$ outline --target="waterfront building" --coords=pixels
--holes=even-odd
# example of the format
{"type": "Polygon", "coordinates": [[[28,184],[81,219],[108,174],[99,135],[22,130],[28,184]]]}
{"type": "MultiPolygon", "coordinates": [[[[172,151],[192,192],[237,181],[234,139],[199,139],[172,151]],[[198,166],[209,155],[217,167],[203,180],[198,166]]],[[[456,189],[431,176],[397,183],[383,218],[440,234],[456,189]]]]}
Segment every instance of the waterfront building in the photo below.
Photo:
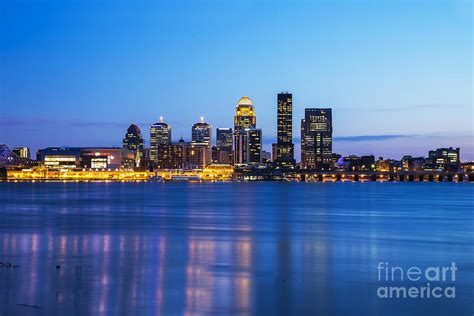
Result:
{"type": "Polygon", "coordinates": [[[372,155],[361,156],[353,155],[348,155],[350,156],[343,157],[342,160],[343,166],[346,171],[371,171],[375,170],[376,166],[375,161],[375,157],[372,155]]]}
{"type": "Polygon", "coordinates": [[[137,167],[140,165],[140,161],[143,155],[144,141],[139,127],[135,124],[131,124],[128,128],[123,141],[123,148],[127,149],[135,154],[135,164],[137,167]]]}
{"type": "Polygon", "coordinates": [[[423,157],[413,157],[409,155],[405,155],[401,160],[402,167],[404,171],[423,171],[423,167],[425,164],[425,158],[423,157]]]}
{"type": "Polygon", "coordinates": [[[34,160],[30,159],[30,151],[28,147],[24,147],[14,148],[12,151],[6,144],[0,144],[0,167],[7,167],[5,166],[16,168],[14,167],[30,168],[36,166],[37,162],[34,160]]]}
{"type": "Polygon", "coordinates": [[[183,141],[183,169],[202,169],[206,167],[210,164],[212,159],[211,152],[211,148],[204,143],[195,143],[191,142],[185,143],[183,141]]]}
{"type": "Polygon", "coordinates": [[[80,168],[81,148],[63,147],[49,147],[47,148],[38,150],[37,155],[37,159],[40,164],[44,167],[48,169],[71,169],[80,168]]]}
{"type": "Polygon", "coordinates": [[[163,122],[163,117],[160,117],[160,122],[155,123],[150,126],[150,160],[155,163],[157,163],[158,155],[158,146],[163,145],[167,145],[171,144],[171,126],[163,122]]]}
{"type": "Polygon", "coordinates": [[[361,159],[362,158],[356,155],[348,155],[350,156],[343,157],[343,162],[344,170],[349,171],[356,171],[360,170],[361,164],[362,164],[361,159]]]}
{"type": "Polygon", "coordinates": [[[183,157],[184,147],[181,142],[177,143],[158,145],[157,148],[157,154],[156,165],[155,163],[157,169],[183,169],[183,157]]]}
{"type": "Polygon", "coordinates": [[[247,151],[247,163],[254,164],[258,164],[262,163],[262,131],[261,129],[253,128],[249,128],[244,130],[247,132],[248,137],[247,146],[248,146],[247,151]]]}
{"type": "Polygon", "coordinates": [[[153,169],[153,163],[150,158],[150,152],[151,152],[150,148],[144,148],[142,152],[142,156],[140,160],[139,170],[145,171],[149,170],[152,171],[153,169]]]}
{"type": "Polygon", "coordinates": [[[218,150],[216,146],[212,146],[211,149],[211,164],[218,163],[218,157],[219,159],[218,155],[219,156],[218,150]]]}
{"type": "Polygon", "coordinates": [[[197,123],[192,126],[192,142],[195,143],[200,143],[205,144],[208,146],[212,146],[212,126],[205,122],[203,117],[201,117],[200,122],[197,123]]]}
{"type": "Polygon", "coordinates": [[[12,152],[15,154],[20,158],[31,159],[30,152],[30,148],[26,147],[17,147],[12,150],[12,152]]]}
{"type": "Polygon", "coordinates": [[[461,163],[461,170],[466,173],[474,173],[474,160],[473,162],[469,162],[461,163]]]}
{"type": "Polygon", "coordinates": [[[80,148],[80,164],[81,168],[87,169],[106,170],[132,170],[136,166],[135,161],[135,152],[131,151],[126,148],[80,148]]]}
{"type": "Polygon", "coordinates": [[[222,164],[232,164],[233,162],[232,156],[233,142],[233,133],[232,128],[217,128],[216,133],[216,142],[215,157],[212,159],[216,162],[222,164]]]}
{"type": "Polygon", "coordinates": [[[303,168],[316,169],[325,169],[330,167],[332,156],[332,135],[333,131],[332,122],[332,110],[329,108],[307,108],[305,111],[305,118],[301,120],[301,164],[303,168]]]}
{"type": "Polygon", "coordinates": [[[294,153],[294,146],[292,142],[292,93],[279,93],[277,97],[277,138],[276,159],[274,159],[277,166],[286,168],[295,166],[294,153]]]}
{"type": "Polygon", "coordinates": [[[216,147],[220,149],[225,149],[231,151],[232,151],[233,142],[232,139],[232,128],[217,128],[216,131],[216,147]]]}
{"type": "Polygon", "coordinates": [[[460,148],[454,148],[451,147],[447,148],[437,148],[439,149],[429,151],[428,156],[425,162],[424,170],[431,171],[458,171],[460,167],[460,148]]]}
{"type": "Polygon", "coordinates": [[[234,164],[244,164],[248,162],[248,134],[246,130],[237,130],[235,131],[234,132],[234,164]]]}
{"type": "Polygon", "coordinates": [[[365,171],[371,171],[375,170],[375,156],[373,155],[364,155],[360,157],[361,163],[360,170],[365,171]]]}
{"type": "Polygon", "coordinates": [[[402,165],[400,161],[392,159],[383,159],[383,157],[381,157],[376,161],[375,166],[376,171],[385,172],[396,172],[401,170],[402,169],[402,165]]]}
{"type": "Polygon", "coordinates": [[[234,164],[244,164],[248,162],[248,134],[246,129],[255,128],[256,126],[256,122],[255,109],[252,100],[245,96],[240,98],[236,107],[236,113],[234,117],[234,164]]]}
{"type": "Polygon", "coordinates": [[[134,153],[125,148],[115,148],[105,147],[107,148],[93,147],[86,148],[80,147],[49,147],[38,151],[37,155],[37,159],[40,164],[47,169],[52,170],[70,170],[82,168],[82,169],[111,170],[132,170],[135,165],[135,157],[134,153]]]}

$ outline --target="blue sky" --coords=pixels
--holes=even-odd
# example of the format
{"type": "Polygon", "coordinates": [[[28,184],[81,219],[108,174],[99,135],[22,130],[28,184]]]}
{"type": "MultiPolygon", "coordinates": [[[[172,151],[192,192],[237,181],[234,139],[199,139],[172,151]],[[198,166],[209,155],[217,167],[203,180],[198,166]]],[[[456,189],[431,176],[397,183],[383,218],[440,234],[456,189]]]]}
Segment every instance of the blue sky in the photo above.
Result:
{"type": "Polygon", "coordinates": [[[430,148],[445,146],[462,147],[462,159],[474,159],[473,130],[472,1],[335,1],[43,1],[0,1],[0,142],[13,146],[28,145],[35,149],[48,146],[119,146],[129,123],[137,123],[148,141],[148,126],[162,116],[173,126],[173,139],[190,138],[190,127],[202,116],[215,127],[232,126],[236,101],[244,94],[255,100],[258,127],[263,128],[266,149],[276,135],[276,94],[283,90],[294,94],[294,133],[299,138],[299,123],[306,107],[333,107],[335,151],[344,154],[372,154],[396,158],[404,154],[425,155],[430,148]]]}

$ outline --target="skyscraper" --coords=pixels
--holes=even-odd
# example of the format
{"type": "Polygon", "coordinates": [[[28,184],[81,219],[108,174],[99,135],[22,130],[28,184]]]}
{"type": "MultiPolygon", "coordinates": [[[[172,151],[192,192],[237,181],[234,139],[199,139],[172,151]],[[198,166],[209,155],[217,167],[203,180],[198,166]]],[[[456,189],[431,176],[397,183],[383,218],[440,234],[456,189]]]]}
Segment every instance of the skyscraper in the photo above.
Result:
{"type": "Polygon", "coordinates": [[[312,168],[322,169],[329,168],[331,163],[332,151],[332,134],[333,130],[332,125],[332,110],[329,108],[309,108],[305,110],[305,118],[301,120],[301,164],[303,168],[314,169],[312,168]]]}
{"type": "Polygon", "coordinates": [[[295,165],[294,154],[294,146],[292,142],[292,93],[279,93],[277,99],[277,141],[276,164],[282,167],[290,167],[295,165]]]}
{"type": "Polygon", "coordinates": [[[171,142],[171,126],[163,122],[163,117],[160,117],[160,122],[150,125],[150,160],[156,163],[158,156],[158,145],[169,145],[171,142]]]}
{"type": "Polygon", "coordinates": [[[143,138],[141,134],[141,132],[138,126],[134,124],[131,124],[127,130],[127,134],[126,132],[125,137],[123,140],[123,148],[127,149],[135,154],[135,157],[136,165],[139,165],[142,156],[144,144],[143,138]]]}
{"type": "Polygon", "coordinates": [[[244,96],[240,98],[236,107],[236,114],[234,118],[234,130],[236,131],[243,130],[247,128],[256,128],[256,119],[254,106],[252,101],[248,96],[244,96]]]}
{"type": "Polygon", "coordinates": [[[217,128],[216,131],[216,145],[218,149],[226,149],[231,151],[233,142],[232,141],[232,128],[217,128]]]}
{"type": "Polygon", "coordinates": [[[200,122],[197,123],[192,126],[192,142],[195,143],[201,143],[211,147],[212,143],[212,126],[205,122],[203,117],[202,116],[200,122]]]}
{"type": "Polygon", "coordinates": [[[246,131],[248,136],[247,155],[247,163],[254,164],[260,164],[262,161],[262,133],[261,129],[254,128],[250,128],[245,130],[246,131]]]}
{"type": "Polygon", "coordinates": [[[248,159],[248,132],[244,130],[238,130],[234,131],[234,164],[243,164],[247,163],[248,159]]]}
{"type": "Polygon", "coordinates": [[[236,107],[236,113],[234,119],[234,164],[243,164],[248,162],[248,133],[247,129],[256,127],[256,119],[254,106],[252,100],[246,96],[240,98],[236,107]]]}
{"type": "Polygon", "coordinates": [[[232,164],[232,159],[233,137],[232,128],[217,128],[216,133],[216,162],[223,164],[232,164]]]}

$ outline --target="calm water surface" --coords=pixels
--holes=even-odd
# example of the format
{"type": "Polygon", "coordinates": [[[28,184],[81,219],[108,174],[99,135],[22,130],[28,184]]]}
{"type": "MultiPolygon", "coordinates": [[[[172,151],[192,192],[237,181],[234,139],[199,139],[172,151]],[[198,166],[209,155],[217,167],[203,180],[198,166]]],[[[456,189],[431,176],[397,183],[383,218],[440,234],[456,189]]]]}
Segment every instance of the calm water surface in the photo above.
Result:
{"type": "Polygon", "coordinates": [[[474,185],[465,183],[264,183],[0,183],[0,261],[19,267],[0,268],[0,315],[199,315],[203,314],[226,315],[473,315],[474,255],[474,185]],[[378,281],[377,265],[380,261],[403,267],[449,266],[454,261],[458,267],[455,299],[382,299],[377,296],[378,281]]]}

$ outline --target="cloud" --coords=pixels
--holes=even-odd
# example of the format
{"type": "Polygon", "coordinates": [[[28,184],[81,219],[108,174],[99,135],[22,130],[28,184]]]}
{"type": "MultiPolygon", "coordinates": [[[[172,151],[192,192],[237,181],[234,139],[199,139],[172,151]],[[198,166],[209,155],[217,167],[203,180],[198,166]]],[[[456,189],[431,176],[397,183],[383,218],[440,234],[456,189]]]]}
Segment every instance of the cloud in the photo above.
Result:
{"type": "Polygon", "coordinates": [[[408,111],[418,110],[439,109],[444,109],[449,108],[449,109],[462,107],[461,105],[451,104],[432,103],[430,104],[419,104],[417,105],[399,106],[387,108],[380,108],[376,109],[376,111],[381,112],[387,112],[408,111]]]}
{"type": "Polygon", "coordinates": [[[382,134],[380,135],[368,135],[346,136],[342,136],[334,137],[333,139],[334,141],[349,142],[353,142],[372,141],[382,141],[401,138],[405,138],[416,137],[416,135],[412,135],[390,134],[382,134]]]}
{"type": "Polygon", "coordinates": [[[343,107],[334,107],[335,110],[350,111],[358,111],[363,110],[379,112],[398,112],[411,111],[426,110],[445,109],[462,108],[467,107],[466,105],[456,104],[429,103],[428,103],[426,104],[421,104],[405,105],[385,107],[379,106],[365,106],[343,107]]]}

